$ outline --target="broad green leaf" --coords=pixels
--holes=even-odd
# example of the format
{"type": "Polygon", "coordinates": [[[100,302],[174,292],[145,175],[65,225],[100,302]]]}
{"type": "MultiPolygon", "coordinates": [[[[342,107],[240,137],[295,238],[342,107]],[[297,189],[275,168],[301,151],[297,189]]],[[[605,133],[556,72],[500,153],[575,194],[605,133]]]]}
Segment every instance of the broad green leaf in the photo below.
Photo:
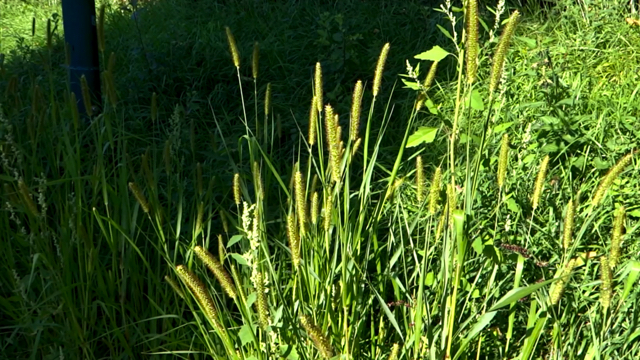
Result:
{"type": "Polygon", "coordinates": [[[247,298],[247,306],[250,307],[254,304],[257,299],[257,295],[256,292],[252,292],[247,298]]]}
{"type": "Polygon", "coordinates": [[[514,122],[507,122],[498,125],[494,127],[494,133],[500,133],[504,131],[510,127],[513,123],[514,122]]]}
{"type": "Polygon", "coordinates": [[[429,143],[433,142],[437,133],[438,128],[426,127],[420,127],[414,134],[409,137],[406,147],[408,148],[417,146],[423,143],[429,143]]]}
{"type": "Polygon", "coordinates": [[[436,45],[431,49],[427,51],[420,54],[414,56],[414,58],[421,60],[440,61],[450,54],[447,51],[436,45]]]}
{"type": "Polygon", "coordinates": [[[409,88],[413,90],[419,90],[420,88],[419,84],[415,82],[406,80],[405,79],[401,79],[402,81],[406,86],[406,88],[409,88]]]}
{"type": "Polygon", "coordinates": [[[482,96],[478,90],[474,89],[471,94],[470,97],[470,103],[471,107],[475,110],[481,111],[484,110],[484,106],[482,96]]]}
{"type": "Polygon", "coordinates": [[[232,246],[234,244],[240,241],[243,237],[242,235],[236,235],[232,236],[228,243],[226,247],[228,248],[232,246]]]}
{"type": "Polygon", "coordinates": [[[238,333],[238,335],[242,343],[242,346],[244,346],[248,343],[253,342],[254,338],[253,330],[251,328],[248,324],[244,324],[246,325],[243,325],[238,333]]]}
{"type": "Polygon", "coordinates": [[[530,38],[522,36],[517,36],[516,38],[521,41],[522,41],[531,49],[532,49],[536,48],[537,44],[535,39],[530,38]]]}
{"type": "Polygon", "coordinates": [[[235,259],[240,265],[248,266],[248,264],[242,255],[235,253],[231,253],[227,255],[229,255],[235,259]]]}
{"type": "Polygon", "coordinates": [[[431,99],[427,99],[425,102],[425,105],[428,109],[430,113],[435,115],[438,114],[438,109],[431,99]]]}
{"type": "Polygon", "coordinates": [[[493,305],[489,311],[494,311],[501,308],[511,304],[527,296],[541,288],[555,281],[555,278],[543,282],[528,286],[524,287],[519,287],[511,290],[501,298],[498,302],[493,305]]]}
{"type": "Polygon", "coordinates": [[[628,273],[624,291],[620,301],[625,301],[634,286],[637,286],[637,281],[640,274],[640,261],[635,260],[628,262],[627,269],[628,273]]]}

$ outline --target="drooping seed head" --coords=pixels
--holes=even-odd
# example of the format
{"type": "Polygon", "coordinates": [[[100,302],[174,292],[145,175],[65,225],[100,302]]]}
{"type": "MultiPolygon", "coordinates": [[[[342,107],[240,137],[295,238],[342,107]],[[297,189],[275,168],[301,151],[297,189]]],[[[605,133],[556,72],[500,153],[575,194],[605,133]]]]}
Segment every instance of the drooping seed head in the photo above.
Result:
{"type": "Polygon", "coordinates": [[[569,249],[571,245],[573,229],[574,225],[575,207],[572,198],[567,205],[563,228],[563,247],[565,251],[569,249]]]}
{"type": "Polygon", "coordinates": [[[518,10],[516,10],[511,15],[499,41],[494,57],[491,71],[489,89],[490,97],[493,97],[494,93],[498,86],[501,78],[505,60],[510,41],[515,31],[515,27],[520,14],[518,10]]]}
{"type": "Polygon", "coordinates": [[[176,268],[176,272],[181,279],[190,289],[200,305],[207,318],[218,332],[224,333],[225,329],[218,317],[218,312],[212,299],[207,289],[197,276],[183,265],[178,265],[176,268]]]}
{"type": "Polygon", "coordinates": [[[598,205],[602,200],[606,194],[607,191],[611,185],[619,175],[630,163],[633,157],[634,151],[626,155],[622,158],[612,167],[601,181],[593,197],[591,202],[594,207],[598,205]]]}
{"type": "Polygon", "coordinates": [[[536,180],[534,190],[532,197],[532,208],[535,210],[538,206],[544,185],[545,180],[548,167],[548,164],[550,159],[548,155],[542,160],[536,180]]]}
{"type": "Polygon", "coordinates": [[[200,246],[196,246],[194,250],[197,256],[213,274],[219,282],[221,286],[224,291],[230,298],[235,299],[236,297],[236,290],[233,281],[227,272],[219,261],[209,252],[200,246]]]}
{"type": "Polygon", "coordinates": [[[228,42],[234,65],[238,70],[240,66],[240,58],[238,49],[236,43],[235,39],[229,27],[225,27],[228,42]]]}
{"type": "Polygon", "coordinates": [[[184,293],[176,281],[172,278],[167,275],[164,278],[167,282],[172,288],[180,298],[184,299],[185,297],[184,293]]]}
{"type": "Polygon", "coordinates": [[[309,316],[305,315],[300,315],[300,321],[302,326],[305,330],[310,338],[317,349],[321,354],[323,358],[328,359],[333,357],[333,351],[329,340],[315,324],[309,316]]]}
{"type": "Polygon", "coordinates": [[[387,59],[390,47],[390,43],[386,43],[383,47],[379,56],[375,72],[373,86],[373,96],[376,98],[380,90],[382,78],[383,73],[385,64],[387,59]]]}
{"type": "Polygon", "coordinates": [[[624,232],[625,210],[625,206],[620,206],[615,213],[611,240],[611,244],[609,256],[609,264],[612,270],[614,270],[618,263],[621,253],[621,244],[624,232]]]}
{"type": "Polygon", "coordinates": [[[139,188],[136,183],[132,182],[129,182],[128,186],[144,212],[149,214],[150,208],[146,198],[142,192],[139,188]]]}
{"type": "Polygon", "coordinates": [[[558,303],[564,292],[567,283],[577,262],[575,258],[570,260],[564,267],[558,271],[557,276],[559,279],[554,282],[549,291],[549,295],[550,303],[553,307],[558,303]]]}

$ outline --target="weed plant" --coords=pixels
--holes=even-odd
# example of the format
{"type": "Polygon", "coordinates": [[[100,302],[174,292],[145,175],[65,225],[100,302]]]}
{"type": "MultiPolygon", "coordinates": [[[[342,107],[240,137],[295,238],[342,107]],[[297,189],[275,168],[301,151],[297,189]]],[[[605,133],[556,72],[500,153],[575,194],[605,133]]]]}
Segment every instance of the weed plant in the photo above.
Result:
{"type": "Polygon", "coordinates": [[[394,42],[381,44],[377,61],[346,85],[321,62],[308,63],[307,90],[294,90],[309,117],[295,119],[295,136],[282,136],[282,98],[275,90],[288,86],[285,78],[263,80],[262,44],[240,42],[241,26],[216,29],[224,36],[230,87],[235,82],[238,107],[226,112],[214,99],[167,105],[165,95],[150,88],[145,99],[138,94],[123,97],[116,51],[111,51],[108,32],[99,28],[102,64],[102,109],[85,118],[78,113],[77,100],[91,106],[99,102],[86,91],[77,99],[56,82],[54,35],[50,24],[43,58],[45,76],[25,82],[5,72],[0,115],[2,204],[0,354],[7,358],[116,358],[161,357],[243,359],[449,359],[472,358],[634,359],[640,357],[638,315],[639,246],[632,238],[637,226],[638,202],[635,86],[625,65],[583,55],[591,51],[605,55],[617,44],[629,63],[640,64],[627,42],[640,45],[638,36],[603,38],[581,29],[586,24],[611,29],[605,19],[617,6],[601,4],[590,9],[565,4],[573,33],[548,40],[553,24],[527,32],[533,26],[499,3],[494,10],[469,0],[459,9],[447,1],[440,5],[442,42],[407,60],[400,91],[389,74],[394,42]],[[193,109],[206,109],[212,121],[207,144],[193,118],[193,109]],[[202,162],[199,153],[214,153],[202,162]],[[586,44],[568,48],[573,40],[586,44]]]}

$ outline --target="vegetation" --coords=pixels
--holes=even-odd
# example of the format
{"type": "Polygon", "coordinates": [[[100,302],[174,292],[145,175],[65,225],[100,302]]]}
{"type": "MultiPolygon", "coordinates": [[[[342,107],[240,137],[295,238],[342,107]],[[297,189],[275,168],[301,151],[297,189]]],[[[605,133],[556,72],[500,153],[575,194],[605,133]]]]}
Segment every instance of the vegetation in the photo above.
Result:
{"type": "Polygon", "coordinates": [[[67,78],[57,3],[33,5],[9,1],[1,19],[0,104],[1,195],[0,240],[0,355],[4,358],[53,358],[318,359],[472,359],[635,359],[639,357],[640,244],[634,240],[639,216],[640,184],[637,180],[639,31],[626,1],[561,1],[539,13],[476,0],[425,6],[418,1],[318,4],[312,1],[272,3],[247,0],[226,3],[169,1],[121,6],[105,2],[98,14],[103,89],[101,98],[71,95],[67,78]],[[78,112],[77,100],[96,110],[87,116],[78,112]]]}

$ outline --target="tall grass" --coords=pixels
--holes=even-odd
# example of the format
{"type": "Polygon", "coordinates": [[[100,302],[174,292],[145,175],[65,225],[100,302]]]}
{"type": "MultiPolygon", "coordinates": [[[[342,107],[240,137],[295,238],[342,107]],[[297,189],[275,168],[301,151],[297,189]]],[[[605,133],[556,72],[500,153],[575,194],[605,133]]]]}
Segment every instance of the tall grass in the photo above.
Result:
{"type": "MultiPolygon", "coordinates": [[[[632,145],[615,147],[600,169],[577,173],[573,165],[580,156],[584,170],[596,144],[585,141],[582,147],[553,152],[539,138],[527,145],[525,126],[510,114],[535,105],[518,103],[513,44],[524,40],[517,10],[507,14],[495,10],[495,39],[484,41],[485,10],[472,0],[459,10],[446,1],[439,9],[449,21],[439,28],[452,43],[433,47],[408,61],[402,83],[411,91],[399,90],[386,69],[394,49],[393,42],[381,46],[373,72],[347,85],[350,108],[333,102],[327,90],[334,86],[320,62],[308,67],[307,119],[298,121],[295,140],[281,141],[275,92],[258,70],[259,48],[255,45],[251,59],[242,59],[236,37],[243,29],[219,28],[228,42],[229,68],[234,69],[242,109],[234,109],[242,131],[230,140],[220,108],[207,103],[213,122],[208,146],[219,159],[200,163],[195,156],[204,147],[185,108],[176,105],[166,125],[159,122],[162,97],[152,93],[147,114],[132,112],[117,97],[115,64],[104,67],[104,108],[82,121],[74,94],[61,95],[35,81],[27,90],[8,86],[1,108],[3,205],[1,255],[2,355],[9,358],[185,357],[189,358],[260,359],[351,358],[355,359],[564,358],[634,358],[640,355],[635,307],[640,266],[629,243],[636,226],[635,150],[632,145]],[[151,139],[142,139],[127,126],[130,115],[144,117],[152,129],[151,139]],[[450,83],[436,76],[444,63],[456,70],[450,83]],[[384,139],[402,129],[392,155],[384,139]],[[250,62],[251,88],[241,74],[250,62]],[[291,148],[283,157],[280,147],[291,148]]],[[[561,118],[564,108],[543,116],[561,118]]],[[[90,93],[78,100],[91,104],[90,93]]]]}

